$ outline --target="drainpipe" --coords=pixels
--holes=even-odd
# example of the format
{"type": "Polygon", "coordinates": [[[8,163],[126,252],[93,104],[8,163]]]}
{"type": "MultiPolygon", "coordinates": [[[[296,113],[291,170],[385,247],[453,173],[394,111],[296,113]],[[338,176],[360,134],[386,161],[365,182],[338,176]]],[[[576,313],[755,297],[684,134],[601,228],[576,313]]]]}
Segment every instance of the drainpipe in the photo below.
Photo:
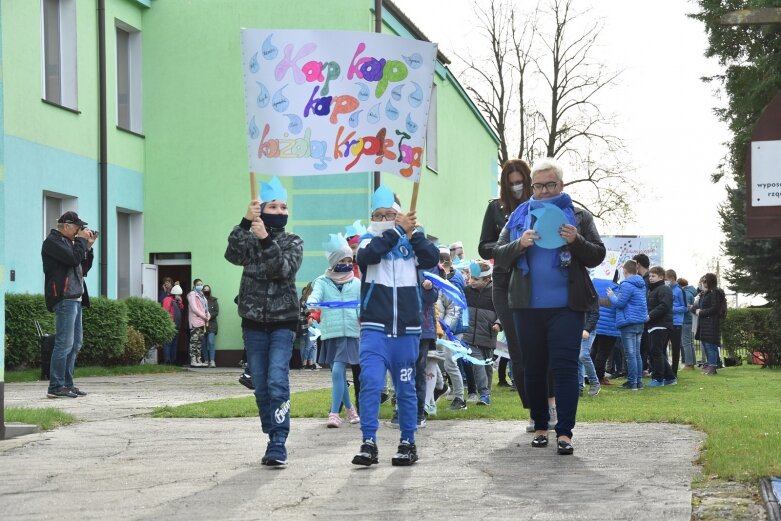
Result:
{"type": "MultiPolygon", "coordinates": [[[[375,0],[375,24],[374,33],[382,33],[382,0],[375,0]]],[[[373,176],[373,183],[375,192],[380,186],[381,184],[381,175],[380,171],[374,171],[373,176]]]]}
{"type": "Polygon", "coordinates": [[[98,44],[99,99],[99,157],[100,227],[101,236],[99,241],[100,255],[100,295],[107,297],[107,283],[108,269],[107,256],[108,252],[107,193],[108,170],[106,95],[106,49],[105,8],[105,0],[97,0],[98,44]]]}

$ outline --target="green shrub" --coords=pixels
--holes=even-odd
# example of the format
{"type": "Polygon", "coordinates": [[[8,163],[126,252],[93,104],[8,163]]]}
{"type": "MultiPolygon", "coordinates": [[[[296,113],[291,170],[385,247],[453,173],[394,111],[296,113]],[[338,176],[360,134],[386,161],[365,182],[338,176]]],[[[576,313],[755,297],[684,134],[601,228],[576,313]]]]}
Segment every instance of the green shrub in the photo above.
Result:
{"type": "Polygon", "coordinates": [[[46,309],[44,296],[39,294],[19,294],[5,293],[5,326],[6,330],[5,361],[6,369],[22,369],[36,366],[40,364],[40,348],[39,338],[34,323],[35,319],[39,321],[45,333],[54,334],[54,315],[46,309]]]}
{"type": "Polygon", "coordinates": [[[723,347],[731,357],[741,352],[746,353],[750,364],[752,353],[759,352],[764,354],[767,365],[773,367],[781,365],[781,334],[779,330],[780,322],[771,308],[742,308],[738,309],[730,309],[726,318],[722,323],[721,327],[723,347]]]}
{"type": "Polygon", "coordinates": [[[104,297],[90,297],[91,307],[83,309],[83,346],[78,358],[77,364],[81,366],[90,365],[116,365],[121,363],[127,338],[128,324],[128,313],[123,301],[110,300],[104,297]]]}
{"type": "Polygon", "coordinates": [[[127,340],[124,346],[123,355],[120,361],[121,365],[137,365],[144,357],[147,351],[144,336],[132,326],[128,326],[127,335],[127,340]]]}
{"type": "Polygon", "coordinates": [[[139,332],[143,334],[147,350],[155,346],[163,345],[171,340],[176,332],[174,325],[168,313],[155,301],[138,297],[129,297],[122,300],[128,311],[128,323],[139,332]]]}

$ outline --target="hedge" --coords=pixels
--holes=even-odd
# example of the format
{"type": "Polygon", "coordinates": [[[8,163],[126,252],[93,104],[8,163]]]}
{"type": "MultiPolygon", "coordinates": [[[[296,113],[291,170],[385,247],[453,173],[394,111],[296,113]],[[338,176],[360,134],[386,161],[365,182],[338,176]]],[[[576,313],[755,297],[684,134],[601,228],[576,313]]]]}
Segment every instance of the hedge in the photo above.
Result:
{"type": "Polygon", "coordinates": [[[120,301],[112,300],[105,297],[90,297],[90,308],[83,309],[83,346],[79,354],[78,365],[116,365],[121,364],[128,333],[128,315],[126,306],[120,301]]]}
{"type": "Polygon", "coordinates": [[[772,308],[738,308],[740,309],[729,309],[727,317],[721,324],[722,346],[731,356],[735,356],[742,352],[747,354],[749,364],[751,361],[752,353],[763,353],[766,367],[781,367],[781,332],[779,326],[781,322],[772,308]]]}
{"type": "Polygon", "coordinates": [[[54,334],[54,315],[47,311],[43,295],[6,293],[5,298],[5,327],[6,331],[5,364],[7,369],[34,367],[40,365],[40,347],[39,338],[34,323],[34,319],[39,321],[45,333],[54,334]]]}
{"type": "Polygon", "coordinates": [[[129,297],[122,300],[128,311],[128,323],[144,336],[147,351],[154,346],[160,346],[166,344],[174,337],[176,330],[169,314],[155,301],[150,300],[138,297],[129,297]]]}

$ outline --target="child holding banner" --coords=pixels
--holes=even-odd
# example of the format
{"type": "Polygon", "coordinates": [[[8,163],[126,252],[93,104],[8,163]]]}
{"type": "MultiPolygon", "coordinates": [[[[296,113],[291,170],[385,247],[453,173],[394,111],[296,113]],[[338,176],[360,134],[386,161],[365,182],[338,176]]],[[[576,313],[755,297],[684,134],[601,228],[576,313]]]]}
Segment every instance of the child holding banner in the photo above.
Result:
{"type": "Polygon", "coordinates": [[[401,437],[398,451],[392,459],[393,466],[411,466],[418,459],[415,442],[417,399],[415,385],[415,365],[421,328],[421,312],[417,269],[429,269],[438,265],[439,251],[416,226],[416,216],[414,211],[402,215],[398,199],[386,186],[380,186],[373,195],[371,203],[372,214],[368,233],[360,239],[357,260],[362,274],[361,295],[361,325],[360,348],[361,382],[360,405],[363,443],[351,463],[366,466],[378,463],[376,437],[381,391],[383,390],[386,371],[390,371],[396,391],[401,437]]]}
{"type": "Polygon", "coordinates": [[[275,176],[270,183],[262,183],[261,190],[262,203],[256,200],[250,202],[245,216],[229,235],[225,258],[233,264],[243,266],[238,298],[238,312],[241,317],[245,348],[247,353],[248,370],[252,377],[262,430],[269,438],[265,454],[261,460],[262,465],[277,466],[288,464],[285,444],[290,428],[289,364],[299,319],[299,302],[295,285],[295,276],[301,265],[303,254],[303,240],[296,235],[284,231],[288,219],[287,192],[275,176]]]}

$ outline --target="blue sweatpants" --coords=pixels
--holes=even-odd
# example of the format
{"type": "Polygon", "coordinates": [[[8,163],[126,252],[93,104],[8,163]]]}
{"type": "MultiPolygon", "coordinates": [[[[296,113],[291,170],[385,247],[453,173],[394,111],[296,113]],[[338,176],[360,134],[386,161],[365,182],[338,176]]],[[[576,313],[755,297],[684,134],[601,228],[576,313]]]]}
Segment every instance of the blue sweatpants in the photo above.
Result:
{"type": "Polygon", "coordinates": [[[386,371],[390,371],[396,394],[401,439],[414,443],[414,436],[417,426],[417,400],[415,384],[415,365],[419,348],[419,335],[410,335],[391,337],[379,331],[363,330],[360,337],[360,373],[361,391],[359,396],[361,413],[361,429],[364,439],[376,440],[376,434],[379,424],[380,394],[384,387],[386,371]]]}

